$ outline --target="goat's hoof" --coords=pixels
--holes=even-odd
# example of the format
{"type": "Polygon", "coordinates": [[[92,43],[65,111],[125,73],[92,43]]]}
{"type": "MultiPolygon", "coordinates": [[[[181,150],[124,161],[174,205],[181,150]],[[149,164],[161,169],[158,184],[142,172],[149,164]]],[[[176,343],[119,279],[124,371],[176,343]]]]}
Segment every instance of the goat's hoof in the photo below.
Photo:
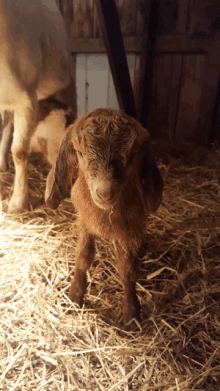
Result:
{"type": "Polygon", "coordinates": [[[14,200],[11,199],[8,206],[7,211],[7,213],[12,214],[18,214],[30,209],[29,207],[29,203],[26,201],[22,203],[17,203],[12,201],[14,200]]]}
{"type": "Polygon", "coordinates": [[[83,296],[79,295],[78,293],[72,292],[70,290],[69,297],[69,298],[72,302],[76,304],[81,308],[82,308],[83,304],[83,296]]]}
{"type": "Polygon", "coordinates": [[[131,301],[128,301],[124,303],[123,320],[124,327],[126,331],[134,331],[140,328],[139,326],[140,320],[140,304],[135,294],[135,298],[131,301]]]}

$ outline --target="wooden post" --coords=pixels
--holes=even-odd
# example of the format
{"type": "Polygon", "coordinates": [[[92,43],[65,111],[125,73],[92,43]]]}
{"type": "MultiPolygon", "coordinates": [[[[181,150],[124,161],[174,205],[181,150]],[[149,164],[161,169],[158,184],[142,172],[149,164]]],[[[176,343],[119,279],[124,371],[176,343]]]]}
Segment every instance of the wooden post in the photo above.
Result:
{"type": "Polygon", "coordinates": [[[104,41],[108,56],[108,58],[115,88],[119,104],[119,107],[132,117],[137,117],[134,98],[133,94],[131,81],[128,66],[124,45],[123,38],[121,33],[120,24],[118,17],[115,0],[95,0],[96,6],[104,41]]]}

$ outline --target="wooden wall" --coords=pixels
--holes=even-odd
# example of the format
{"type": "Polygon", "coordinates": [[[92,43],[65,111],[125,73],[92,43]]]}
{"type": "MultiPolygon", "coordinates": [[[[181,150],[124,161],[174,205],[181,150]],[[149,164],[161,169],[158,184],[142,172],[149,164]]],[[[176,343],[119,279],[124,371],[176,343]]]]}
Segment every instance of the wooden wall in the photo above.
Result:
{"type": "MultiPolygon", "coordinates": [[[[94,0],[60,0],[59,4],[63,15],[64,15],[69,19],[71,26],[71,36],[74,38],[99,38],[102,36],[94,0]]],[[[141,0],[116,0],[117,9],[120,21],[121,29],[123,36],[129,37],[130,36],[142,35],[143,27],[143,9],[145,5],[145,1],[141,0]]]]}
{"type": "MultiPolygon", "coordinates": [[[[159,0],[159,19],[155,50],[153,88],[148,119],[148,126],[153,136],[159,136],[164,133],[168,133],[180,141],[194,141],[200,144],[206,144],[209,134],[211,120],[216,97],[216,91],[220,69],[220,2],[215,0],[159,0]]],[[[62,12],[69,24],[69,30],[71,34],[71,51],[79,58],[84,55],[91,56],[105,53],[105,49],[100,28],[95,5],[93,0],[58,0],[62,12]]],[[[117,8],[126,51],[136,56],[141,53],[143,42],[144,15],[145,9],[149,16],[149,1],[139,0],[116,0],[117,8]]],[[[218,119],[216,123],[215,136],[220,135],[218,119]]],[[[135,79],[138,79],[138,64],[135,68],[135,79]]],[[[137,106],[138,102],[136,82],[134,84],[137,106]]]]}

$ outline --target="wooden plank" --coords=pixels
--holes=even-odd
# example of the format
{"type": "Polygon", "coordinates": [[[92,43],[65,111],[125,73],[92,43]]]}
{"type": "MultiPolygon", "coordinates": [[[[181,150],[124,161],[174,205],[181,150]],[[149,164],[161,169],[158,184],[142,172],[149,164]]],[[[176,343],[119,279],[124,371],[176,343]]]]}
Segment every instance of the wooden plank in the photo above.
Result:
{"type": "Polygon", "coordinates": [[[216,124],[215,133],[215,141],[219,142],[220,140],[220,106],[219,104],[218,115],[216,124]]]}
{"type": "Polygon", "coordinates": [[[218,83],[219,75],[219,70],[213,67],[210,61],[210,57],[206,55],[206,61],[204,73],[203,78],[203,82],[200,102],[198,118],[197,124],[195,130],[195,134],[194,141],[201,145],[207,145],[208,139],[211,141],[212,135],[209,135],[210,131],[212,132],[212,129],[210,129],[213,112],[213,108],[215,107],[216,93],[218,83]]]}
{"type": "MultiPolygon", "coordinates": [[[[153,135],[155,131],[156,127],[157,111],[157,94],[158,96],[157,87],[157,77],[156,77],[158,73],[157,71],[158,69],[158,60],[159,62],[158,56],[156,56],[153,61],[154,65],[154,70],[153,75],[152,86],[151,99],[149,108],[148,112],[146,112],[147,121],[146,122],[146,126],[151,135],[153,135]]],[[[139,94],[138,96],[138,103],[139,101],[139,94]]]]}
{"type": "Polygon", "coordinates": [[[202,38],[206,39],[210,38],[214,40],[216,30],[219,23],[220,13],[220,3],[216,1],[205,0],[201,1],[199,0],[195,0],[190,4],[189,15],[190,15],[189,28],[188,32],[192,39],[202,38]]]}
{"type": "Polygon", "coordinates": [[[93,17],[94,11],[93,0],[74,0],[73,5],[73,22],[71,26],[71,37],[76,38],[92,38],[93,36],[93,17]]]}
{"type": "Polygon", "coordinates": [[[214,142],[218,142],[219,144],[220,140],[220,104],[219,104],[217,116],[216,121],[215,127],[214,138],[214,142]]]}
{"type": "MultiPolygon", "coordinates": [[[[155,47],[155,52],[158,53],[198,53],[206,53],[214,50],[216,44],[215,52],[217,56],[215,60],[216,65],[220,63],[220,50],[217,46],[219,41],[214,42],[210,40],[199,39],[195,40],[191,40],[185,36],[160,36],[156,38],[155,47]]],[[[106,49],[103,38],[71,38],[71,51],[78,53],[105,53],[106,49]]],[[[123,39],[125,50],[126,52],[135,53],[141,53],[143,46],[143,36],[134,36],[132,37],[124,37],[123,39]]]]}
{"type": "Polygon", "coordinates": [[[155,51],[158,52],[166,52],[175,53],[179,52],[194,53],[196,52],[201,53],[205,53],[210,50],[210,48],[214,46],[214,42],[212,40],[208,39],[201,39],[191,40],[188,36],[184,35],[182,36],[173,35],[169,36],[158,36],[156,40],[155,47],[155,51]]]}
{"type": "Polygon", "coordinates": [[[128,114],[132,116],[136,117],[136,111],[132,88],[128,67],[123,41],[120,29],[120,26],[117,14],[117,12],[114,0],[109,0],[106,2],[103,0],[95,0],[99,18],[105,44],[107,51],[110,66],[113,78],[117,96],[120,108],[124,110],[128,114]],[[111,27],[114,26],[114,29],[111,27]]]}
{"type": "Polygon", "coordinates": [[[208,143],[209,145],[213,143],[218,136],[220,135],[218,127],[220,124],[220,74],[218,74],[218,81],[216,90],[215,99],[214,105],[211,117],[210,126],[208,137],[208,143]]]}
{"type": "Polygon", "coordinates": [[[146,127],[146,121],[148,114],[152,92],[152,85],[153,75],[154,61],[153,61],[155,49],[155,44],[156,36],[158,28],[159,12],[159,0],[150,0],[150,16],[148,16],[148,7],[145,8],[144,22],[143,43],[143,48],[141,53],[140,66],[140,76],[139,93],[138,118],[142,125],[146,127]]]}
{"type": "Polygon", "coordinates": [[[183,78],[181,82],[181,90],[180,95],[179,108],[177,116],[177,120],[175,132],[175,136],[176,140],[183,142],[194,141],[197,122],[198,120],[199,110],[202,88],[203,80],[203,76],[205,65],[205,55],[184,55],[184,67],[183,78]]]}
{"type": "Polygon", "coordinates": [[[209,51],[207,54],[207,57],[210,68],[211,66],[219,71],[220,71],[220,35],[218,40],[216,38],[214,46],[209,48],[211,49],[209,51]]]}
{"type": "Polygon", "coordinates": [[[175,34],[178,16],[178,10],[179,0],[175,0],[169,1],[160,0],[159,3],[159,12],[158,29],[157,34],[160,35],[166,35],[175,34]]]}
{"type": "Polygon", "coordinates": [[[182,66],[182,55],[172,55],[169,54],[165,55],[156,56],[154,60],[154,74],[151,101],[147,121],[148,129],[153,137],[160,137],[166,134],[173,138],[176,122],[176,115],[178,107],[178,101],[180,86],[180,78],[182,66]]]}
{"type": "Polygon", "coordinates": [[[155,81],[154,94],[156,94],[154,99],[155,111],[155,117],[153,122],[149,123],[148,127],[153,137],[158,137],[161,133],[166,132],[168,125],[168,112],[169,90],[170,85],[171,65],[171,55],[162,55],[155,59],[155,65],[156,69],[155,76],[155,81]]]}
{"type": "MultiPolygon", "coordinates": [[[[91,38],[87,39],[83,38],[76,38],[78,39],[71,38],[71,52],[80,53],[106,53],[106,49],[103,38],[91,38]]],[[[131,53],[140,52],[142,47],[142,37],[137,37],[133,36],[135,37],[126,37],[123,39],[125,50],[126,52],[131,53]]]]}
{"type": "Polygon", "coordinates": [[[71,36],[71,26],[73,22],[73,4],[72,0],[65,0],[59,1],[61,0],[56,0],[56,2],[62,14],[69,37],[71,36]]]}
{"type": "Polygon", "coordinates": [[[140,55],[136,53],[135,56],[135,70],[134,74],[133,89],[134,97],[137,110],[138,112],[139,97],[138,93],[140,82],[140,55]]]}
{"type": "Polygon", "coordinates": [[[150,14],[150,2],[145,0],[138,0],[137,4],[137,8],[136,25],[136,36],[140,35],[142,36],[144,32],[144,29],[146,21],[146,17],[148,18],[147,20],[149,20],[150,14]]]}
{"type": "Polygon", "coordinates": [[[123,36],[134,36],[136,31],[136,21],[137,5],[137,1],[139,0],[116,0],[116,3],[118,15],[120,22],[121,31],[123,36]]]}
{"type": "Polygon", "coordinates": [[[186,34],[189,21],[189,11],[190,5],[192,0],[179,0],[178,5],[178,14],[176,28],[176,33],[181,34],[186,34]]]}
{"type": "Polygon", "coordinates": [[[94,1],[94,27],[93,36],[94,38],[98,38],[102,37],[102,33],[99,20],[97,10],[95,3],[94,1]]]}
{"type": "Polygon", "coordinates": [[[60,9],[63,16],[69,20],[70,24],[73,22],[73,0],[62,0],[60,3],[60,9]]]}
{"type": "Polygon", "coordinates": [[[179,98],[181,83],[180,85],[181,79],[181,75],[183,64],[183,55],[178,55],[173,54],[175,55],[171,55],[171,69],[170,86],[166,86],[169,91],[168,102],[168,113],[167,134],[169,134],[172,138],[175,132],[175,131],[177,115],[177,111],[179,106],[179,98]]]}
{"type": "Polygon", "coordinates": [[[147,125],[148,129],[153,137],[157,137],[168,131],[169,107],[170,97],[172,89],[172,84],[171,84],[173,76],[172,73],[172,55],[163,55],[157,56],[154,60],[154,77],[152,85],[152,92],[151,99],[147,121],[147,125]]]}
{"type": "Polygon", "coordinates": [[[141,56],[139,56],[138,61],[136,59],[136,64],[137,70],[135,79],[134,84],[134,91],[135,101],[137,109],[138,118],[140,121],[143,107],[143,95],[144,93],[142,84],[146,65],[147,57],[147,43],[149,35],[149,27],[150,17],[151,1],[139,0],[137,6],[137,17],[136,34],[142,34],[143,37],[141,49],[141,56]]]}

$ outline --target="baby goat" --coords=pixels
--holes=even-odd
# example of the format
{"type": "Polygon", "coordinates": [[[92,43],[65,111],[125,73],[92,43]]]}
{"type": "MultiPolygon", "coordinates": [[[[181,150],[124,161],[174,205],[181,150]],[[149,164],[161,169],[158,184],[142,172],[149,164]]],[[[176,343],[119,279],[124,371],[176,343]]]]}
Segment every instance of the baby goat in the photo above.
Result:
{"type": "MultiPolygon", "coordinates": [[[[71,109],[65,104],[51,97],[50,98],[38,101],[38,105],[34,132],[31,138],[29,149],[29,153],[35,152],[39,152],[43,154],[45,159],[51,165],[55,164],[61,142],[67,128],[74,121],[75,117],[71,109]]],[[[0,144],[0,171],[6,171],[8,167],[8,154],[11,147],[14,127],[14,117],[13,112],[5,111],[1,113],[2,119],[2,138],[0,144]]]]}
{"type": "Polygon", "coordinates": [[[59,204],[71,191],[71,199],[78,214],[80,227],[76,253],[76,264],[75,275],[72,281],[69,296],[71,300],[81,306],[86,289],[86,272],[89,268],[94,258],[95,249],[94,240],[98,237],[115,241],[117,249],[117,267],[124,289],[123,320],[125,324],[129,323],[133,318],[140,319],[140,306],[136,294],[135,288],[138,272],[138,255],[144,240],[144,230],[149,214],[155,212],[161,203],[163,182],[151,149],[149,133],[139,122],[120,111],[113,109],[96,109],[77,119],[74,124],[69,127],[62,142],[56,163],[48,175],[45,198],[47,205],[56,210],[59,204]]]}

